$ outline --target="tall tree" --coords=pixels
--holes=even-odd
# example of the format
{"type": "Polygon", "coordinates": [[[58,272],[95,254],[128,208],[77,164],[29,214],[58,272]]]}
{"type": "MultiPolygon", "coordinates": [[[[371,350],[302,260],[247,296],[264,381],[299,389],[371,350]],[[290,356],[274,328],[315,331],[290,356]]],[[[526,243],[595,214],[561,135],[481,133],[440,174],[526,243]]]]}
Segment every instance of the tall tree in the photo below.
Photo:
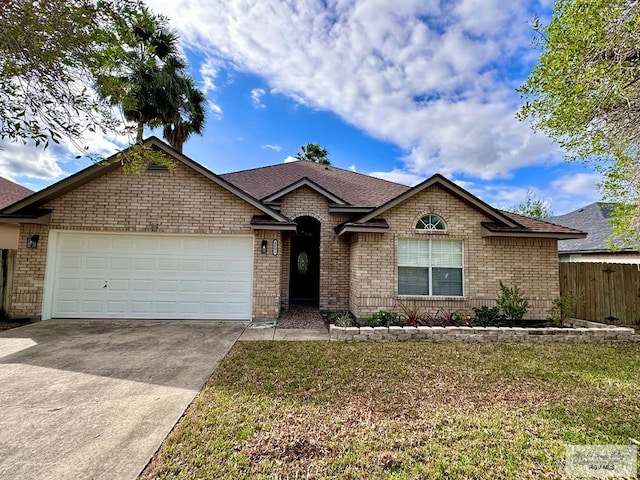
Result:
{"type": "Polygon", "coordinates": [[[605,198],[618,203],[613,213],[614,233],[621,236],[640,238],[640,102],[640,0],[556,0],[550,24],[544,26],[536,19],[533,24],[537,34],[535,41],[541,49],[540,59],[519,91],[526,102],[519,113],[519,118],[532,120],[534,128],[542,130],[565,149],[567,159],[592,163],[605,176],[600,188],[605,198]]]}
{"type": "Polygon", "coordinates": [[[108,99],[112,104],[120,106],[127,120],[136,123],[136,143],[142,144],[144,127],[162,127],[166,138],[179,151],[191,133],[201,133],[204,126],[205,116],[205,97],[196,87],[193,81],[186,73],[186,63],[179,53],[177,35],[169,30],[166,18],[151,13],[146,7],[142,7],[130,22],[121,22],[117,31],[120,41],[118,48],[125,52],[127,60],[124,64],[108,74],[98,77],[98,91],[102,98],[108,99]]]}
{"type": "Polygon", "coordinates": [[[113,132],[121,132],[123,125],[113,116],[108,103],[100,100],[92,90],[97,74],[104,69],[123,62],[123,53],[111,47],[116,40],[112,34],[118,22],[126,21],[139,7],[137,0],[0,0],[0,16],[2,23],[0,30],[0,138],[47,146],[52,141],[57,143],[64,138],[79,142],[86,131],[98,129],[113,132]]]}
{"type": "Polygon", "coordinates": [[[507,209],[507,211],[526,216],[531,218],[543,220],[543,219],[551,217],[553,214],[549,205],[546,201],[541,198],[536,197],[532,191],[528,191],[525,199],[521,202],[507,209]]]}
{"type": "Polygon", "coordinates": [[[301,146],[301,151],[296,154],[296,157],[298,160],[309,161],[325,165],[330,165],[329,155],[326,149],[322,148],[320,144],[309,143],[305,146],[301,146]]]}

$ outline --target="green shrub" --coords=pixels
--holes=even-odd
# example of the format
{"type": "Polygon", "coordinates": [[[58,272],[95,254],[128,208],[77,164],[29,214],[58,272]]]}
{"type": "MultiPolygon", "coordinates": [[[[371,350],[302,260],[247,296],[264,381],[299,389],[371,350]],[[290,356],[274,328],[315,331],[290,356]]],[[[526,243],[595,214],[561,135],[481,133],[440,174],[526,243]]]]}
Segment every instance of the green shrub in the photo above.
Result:
{"type": "Polygon", "coordinates": [[[354,320],[348,312],[338,312],[329,314],[329,322],[334,324],[339,327],[351,327],[355,325],[354,320]]]}
{"type": "Polygon", "coordinates": [[[385,327],[392,326],[399,326],[404,324],[402,320],[398,314],[394,312],[384,311],[380,311],[375,313],[368,318],[360,321],[360,325],[363,326],[376,327],[381,326],[385,327]]]}
{"type": "Polygon", "coordinates": [[[502,319],[502,315],[500,313],[500,307],[495,307],[482,306],[473,308],[475,316],[474,324],[478,326],[499,326],[502,319]]]}
{"type": "Polygon", "coordinates": [[[506,287],[500,279],[499,283],[502,294],[497,298],[496,303],[499,308],[504,314],[507,319],[513,322],[520,322],[528,310],[529,304],[527,299],[523,295],[521,290],[517,287],[506,287]]]}
{"type": "Polygon", "coordinates": [[[556,325],[561,326],[564,319],[574,317],[576,316],[577,305],[583,302],[583,297],[570,291],[566,291],[557,299],[553,301],[552,306],[548,311],[549,319],[556,325]]]}

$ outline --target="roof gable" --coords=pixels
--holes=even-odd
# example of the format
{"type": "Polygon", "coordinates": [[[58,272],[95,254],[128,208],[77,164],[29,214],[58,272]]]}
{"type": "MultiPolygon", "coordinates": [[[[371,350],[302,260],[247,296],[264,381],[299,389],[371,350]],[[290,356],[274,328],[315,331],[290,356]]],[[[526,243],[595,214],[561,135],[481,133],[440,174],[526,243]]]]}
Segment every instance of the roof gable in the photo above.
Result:
{"type": "Polygon", "coordinates": [[[436,174],[429,178],[414,187],[409,189],[375,209],[368,213],[358,220],[359,223],[365,223],[380,215],[426,189],[436,184],[456,197],[480,211],[491,218],[512,227],[523,227],[518,222],[499,211],[439,174],[436,174]]]}
{"type": "Polygon", "coordinates": [[[326,196],[330,195],[343,201],[347,206],[375,208],[409,189],[407,186],[332,166],[323,165],[308,161],[296,161],[220,175],[221,177],[257,198],[264,201],[305,179],[313,184],[312,188],[326,196]]]}
{"type": "MultiPolygon", "coordinates": [[[[7,215],[14,216],[22,211],[27,211],[35,209],[68,192],[119,167],[116,153],[103,162],[92,165],[70,176],[3,209],[0,212],[7,215]]],[[[204,176],[214,183],[235,195],[277,221],[289,223],[288,219],[237,187],[231,184],[198,163],[167,145],[156,137],[148,137],[143,144],[158,148],[168,155],[204,176]]]]}
{"type": "Polygon", "coordinates": [[[278,200],[295,190],[305,186],[310,188],[334,203],[340,205],[348,205],[348,203],[342,199],[306,177],[303,177],[302,179],[289,185],[278,191],[262,199],[265,202],[273,202],[278,200]]]}

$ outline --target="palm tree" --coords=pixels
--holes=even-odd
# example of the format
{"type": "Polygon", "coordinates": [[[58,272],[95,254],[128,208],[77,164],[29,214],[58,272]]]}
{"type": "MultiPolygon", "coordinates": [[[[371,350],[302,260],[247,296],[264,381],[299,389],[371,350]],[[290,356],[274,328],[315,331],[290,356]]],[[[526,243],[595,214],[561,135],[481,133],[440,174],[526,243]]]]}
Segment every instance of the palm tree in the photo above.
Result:
{"type": "Polygon", "coordinates": [[[297,153],[296,156],[297,160],[310,161],[325,165],[331,165],[328,152],[319,144],[309,143],[305,146],[301,146],[301,152],[297,153]]]}
{"type": "Polygon", "coordinates": [[[183,146],[192,133],[201,134],[204,128],[205,120],[205,109],[206,99],[204,95],[195,85],[192,79],[188,77],[180,77],[180,89],[179,102],[170,108],[163,123],[163,136],[171,145],[177,151],[182,152],[183,146]]]}
{"type": "Polygon", "coordinates": [[[124,68],[118,67],[108,74],[99,77],[97,88],[99,94],[104,98],[109,99],[112,105],[120,105],[126,120],[136,124],[136,143],[142,144],[145,125],[153,128],[163,126],[164,135],[174,148],[181,151],[184,143],[192,133],[202,134],[205,120],[205,97],[186,73],[186,64],[179,54],[177,35],[167,29],[167,20],[163,17],[152,14],[146,7],[142,7],[130,25],[122,24],[117,34],[120,38],[120,45],[127,50],[128,61],[124,68]]]}

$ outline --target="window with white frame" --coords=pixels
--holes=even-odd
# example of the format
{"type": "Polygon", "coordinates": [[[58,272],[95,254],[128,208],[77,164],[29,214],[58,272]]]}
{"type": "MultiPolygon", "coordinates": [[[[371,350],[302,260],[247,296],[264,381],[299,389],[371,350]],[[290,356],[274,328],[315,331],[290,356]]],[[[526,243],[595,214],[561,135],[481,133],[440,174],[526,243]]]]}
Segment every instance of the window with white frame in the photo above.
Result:
{"type": "Polygon", "coordinates": [[[433,214],[425,215],[418,220],[415,227],[417,230],[428,231],[446,231],[447,227],[445,222],[440,216],[433,214]]]}
{"type": "Polygon", "coordinates": [[[398,242],[398,295],[407,295],[438,296],[463,296],[463,242],[459,240],[446,240],[415,238],[401,238],[398,242]]]}

